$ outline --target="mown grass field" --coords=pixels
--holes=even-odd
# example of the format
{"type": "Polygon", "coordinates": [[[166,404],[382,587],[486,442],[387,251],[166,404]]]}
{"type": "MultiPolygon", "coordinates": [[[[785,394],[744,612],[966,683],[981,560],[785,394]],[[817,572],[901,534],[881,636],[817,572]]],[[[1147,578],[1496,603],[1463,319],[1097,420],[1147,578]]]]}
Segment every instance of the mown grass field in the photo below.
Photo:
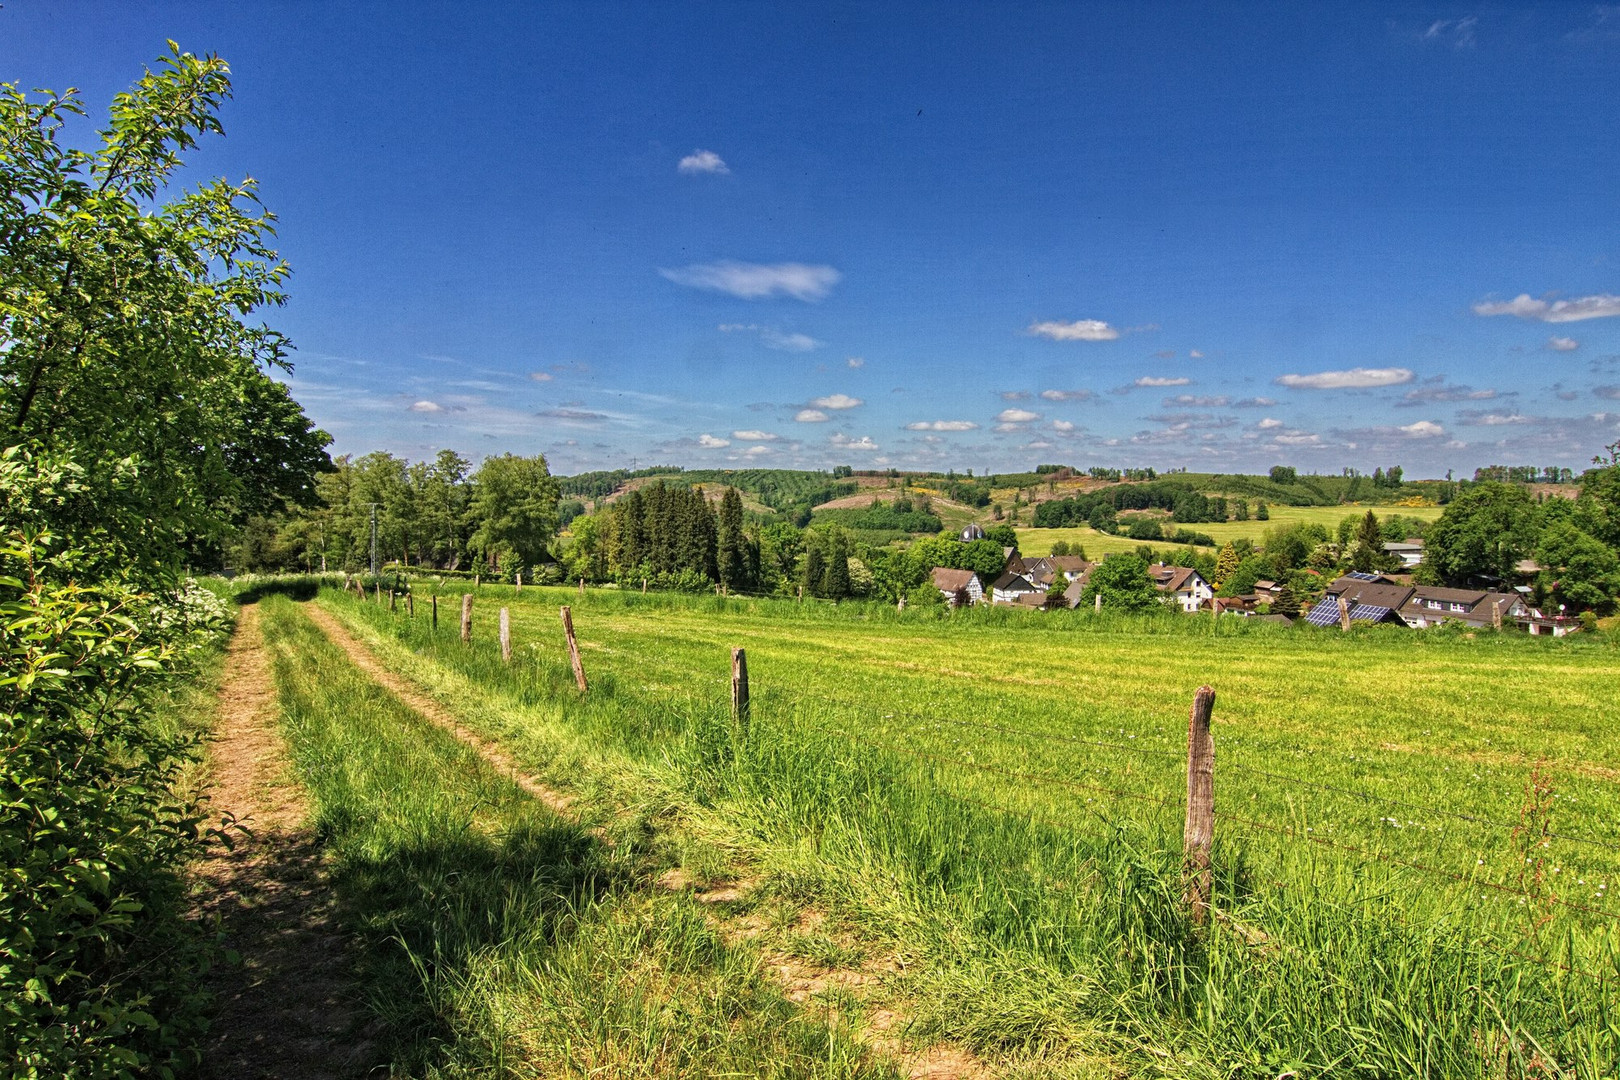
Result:
{"type": "Polygon", "coordinates": [[[322,602],[372,635],[377,647],[414,678],[462,700],[485,728],[531,762],[590,788],[613,763],[648,778],[773,895],[798,897],[831,912],[881,948],[917,957],[902,983],[924,1032],[948,1033],[986,1055],[1105,1051],[1134,1070],[1182,1075],[1609,1075],[1619,1064],[1612,891],[1620,860],[1620,742],[1614,734],[1620,654],[1608,638],[1555,640],[1366,628],[1345,634],[1201,620],[991,611],[944,618],[852,606],[488,587],[477,598],[473,648],[458,642],[448,604],[435,637],[420,603],[415,621],[330,593],[322,602]],[[1216,687],[1217,924],[1208,931],[1189,926],[1179,890],[1186,708],[1200,683],[1216,687]],[[730,648],[746,647],[755,697],[746,731],[731,722],[726,701],[730,648]],[[571,603],[592,688],[583,700],[572,687],[558,622],[557,604],[571,603]],[[517,658],[505,667],[494,649],[497,606],[511,607],[517,658]],[[1531,789],[1536,769],[1551,790],[1531,789]]]}
{"type": "MultiPolygon", "coordinates": [[[[1393,514],[1435,521],[1443,511],[1440,507],[1358,506],[1307,507],[1269,506],[1270,519],[1266,521],[1249,520],[1245,522],[1203,523],[1181,526],[1169,522],[1169,529],[1183,528],[1208,535],[1219,544],[1247,537],[1258,545],[1267,529],[1297,523],[1312,523],[1321,525],[1332,533],[1346,516],[1362,516],[1370,509],[1381,518],[1393,514]]],[[[1087,525],[1067,528],[1049,529],[1018,527],[1020,550],[1023,554],[1037,556],[1050,554],[1053,543],[1060,540],[1081,546],[1090,557],[1095,558],[1108,553],[1132,551],[1144,542],[1125,537],[1099,533],[1087,525]]],[[[1164,542],[1151,542],[1162,547],[1164,542]]]]}

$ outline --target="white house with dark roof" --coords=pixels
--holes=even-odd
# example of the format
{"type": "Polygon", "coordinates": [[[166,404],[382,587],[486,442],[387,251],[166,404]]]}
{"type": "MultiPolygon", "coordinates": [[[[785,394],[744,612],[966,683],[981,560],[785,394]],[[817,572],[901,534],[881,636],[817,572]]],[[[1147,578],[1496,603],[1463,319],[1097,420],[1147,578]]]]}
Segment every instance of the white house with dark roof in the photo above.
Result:
{"type": "Polygon", "coordinates": [[[1012,571],[1007,571],[997,578],[991,587],[991,596],[993,604],[1015,604],[1020,602],[1020,597],[1031,594],[1044,594],[1046,590],[1036,585],[1023,575],[1012,571]]]}
{"type": "Polygon", "coordinates": [[[1214,598],[1214,589],[1194,568],[1171,566],[1160,563],[1149,566],[1148,571],[1156,586],[1165,599],[1174,601],[1184,613],[1194,613],[1204,608],[1214,598]]]}

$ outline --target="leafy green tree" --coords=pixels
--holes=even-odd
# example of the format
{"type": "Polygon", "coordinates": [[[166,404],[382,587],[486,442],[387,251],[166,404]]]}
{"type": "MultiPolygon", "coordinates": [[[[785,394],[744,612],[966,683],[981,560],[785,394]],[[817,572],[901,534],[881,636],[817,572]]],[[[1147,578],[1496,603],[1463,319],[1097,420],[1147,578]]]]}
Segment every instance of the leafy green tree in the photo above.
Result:
{"type": "Polygon", "coordinates": [[[844,533],[836,526],[832,526],[827,539],[827,557],[821,595],[834,600],[840,600],[852,595],[848,545],[844,533]]]}
{"type": "Polygon", "coordinates": [[[1272,482],[1281,485],[1294,484],[1297,480],[1297,473],[1294,467],[1277,465],[1270,468],[1269,477],[1272,482]]]}
{"type": "Polygon", "coordinates": [[[1542,568],[1537,577],[1538,591],[1552,602],[1563,604],[1573,611],[1593,610],[1603,614],[1614,608],[1616,595],[1620,595],[1620,558],[1614,550],[1569,522],[1554,524],[1542,534],[1535,549],[1535,560],[1542,568]]]}
{"type": "Polygon", "coordinates": [[[1261,521],[1269,520],[1270,516],[1267,504],[1263,501],[1259,501],[1257,504],[1255,519],[1261,521]]]}
{"type": "Polygon", "coordinates": [[[1147,564],[1133,554],[1114,554],[1107,557],[1091,571],[1081,598],[1081,607],[1092,605],[1100,594],[1104,607],[1130,611],[1151,610],[1160,606],[1159,592],[1147,571],[1147,564]]]}
{"type": "Polygon", "coordinates": [[[1011,524],[997,524],[985,530],[985,538],[1004,548],[1009,547],[1017,547],[1019,543],[1016,529],[1011,524]]]}
{"type": "Polygon", "coordinates": [[[1275,571],[1269,559],[1252,555],[1243,559],[1233,571],[1222,583],[1217,594],[1222,597],[1233,597],[1247,595],[1253,592],[1257,581],[1271,576],[1275,571]]]}
{"type": "Polygon", "coordinates": [[[1271,604],[1271,613],[1293,617],[1297,617],[1301,611],[1301,604],[1291,585],[1283,584],[1271,604]]]}
{"type": "Polygon", "coordinates": [[[94,553],[109,571],[165,572],[177,566],[182,548],[216,550],[236,523],[314,501],[314,475],[328,466],[326,434],[316,431],[270,369],[290,370],[284,336],[250,319],[261,309],[281,304],[287,267],[270,245],[274,218],[259,204],[254,183],[214,180],[179,195],[170,195],[177,173],[201,136],[220,133],[219,108],[231,89],[224,61],[185,53],[171,42],[169,52],[127,92],[116,96],[97,148],[82,151],[60,136],[63,126],[84,107],[73,95],[27,94],[14,84],[0,84],[0,446],[26,445],[83,469],[85,498],[49,524],[64,536],[94,527],[106,536],[94,553]]]}
{"type": "Polygon", "coordinates": [[[1056,540],[1051,546],[1051,555],[1055,557],[1061,557],[1069,555],[1070,551],[1070,546],[1068,542],[1064,540],[1056,540]]]}
{"type": "Polygon", "coordinates": [[[548,560],[548,546],[557,533],[558,484],[550,474],[544,456],[522,457],[509,454],[486,458],[474,476],[470,510],[477,527],[471,539],[471,546],[495,567],[507,555],[523,568],[535,567],[548,560]]]}
{"type": "Polygon", "coordinates": [[[1527,556],[1534,545],[1537,510],[1527,490],[1520,485],[1488,481],[1473,485],[1456,496],[1426,534],[1423,560],[1416,574],[1426,584],[1462,586],[1477,575],[1507,580],[1514,576],[1516,563],[1527,556]]]}

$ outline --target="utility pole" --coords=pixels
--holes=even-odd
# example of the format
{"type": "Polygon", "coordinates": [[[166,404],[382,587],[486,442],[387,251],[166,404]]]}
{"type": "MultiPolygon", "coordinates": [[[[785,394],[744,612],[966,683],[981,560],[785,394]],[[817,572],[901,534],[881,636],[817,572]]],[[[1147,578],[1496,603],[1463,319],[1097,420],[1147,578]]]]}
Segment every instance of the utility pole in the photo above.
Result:
{"type": "Polygon", "coordinates": [[[380,504],[376,502],[367,503],[370,509],[370,567],[373,578],[379,576],[379,567],[377,545],[377,508],[380,504]]]}

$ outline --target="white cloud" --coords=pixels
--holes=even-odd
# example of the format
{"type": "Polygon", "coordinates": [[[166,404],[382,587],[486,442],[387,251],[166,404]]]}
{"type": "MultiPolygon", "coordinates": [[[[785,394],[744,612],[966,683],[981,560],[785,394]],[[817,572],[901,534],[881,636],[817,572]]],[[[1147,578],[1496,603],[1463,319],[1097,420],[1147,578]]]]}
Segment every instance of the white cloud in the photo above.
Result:
{"type": "Polygon", "coordinates": [[[1233,403],[1233,407],[1238,408],[1268,408],[1277,405],[1277,400],[1266,397],[1253,397],[1239,400],[1233,403]]]}
{"type": "Polygon", "coordinates": [[[1275,445],[1288,446],[1308,446],[1321,444],[1321,437],[1316,434],[1295,430],[1282,433],[1274,437],[1272,441],[1275,445]]]}
{"type": "Polygon", "coordinates": [[[798,352],[809,352],[825,344],[803,333],[785,333],[772,327],[755,324],[730,323],[718,325],[717,329],[724,333],[750,332],[757,333],[767,347],[783,351],[798,352]]]}
{"type": "Polygon", "coordinates": [[[995,418],[1001,424],[1015,424],[1026,423],[1041,420],[1041,414],[1032,411],[1014,408],[1009,408],[999,412],[995,418]]]}
{"type": "Polygon", "coordinates": [[[1476,303],[1473,307],[1474,313],[1481,316],[1512,315],[1521,318],[1553,323],[1573,322],[1593,318],[1620,316],[1620,295],[1608,294],[1597,294],[1585,297],[1551,302],[1532,298],[1527,294],[1522,294],[1510,301],[1476,303]]]}
{"type": "Polygon", "coordinates": [[[1190,378],[1184,377],[1163,377],[1145,376],[1135,380],[1133,385],[1137,387],[1146,387],[1157,388],[1181,386],[1190,384],[1190,378]]]}
{"type": "Polygon", "coordinates": [[[1546,346],[1551,350],[1563,352],[1573,351],[1579,348],[1579,342],[1569,337],[1554,336],[1549,338],[1546,346]]]}
{"type": "Polygon", "coordinates": [[[1194,359],[1203,359],[1205,355],[1200,350],[1194,349],[1189,352],[1189,358],[1194,359]]]}
{"type": "Polygon", "coordinates": [[[760,442],[774,441],[778,439],[778,435],[760,430],[740,430],[732,432],[732,437],[741,441],[760,442]]]}
{"type": "Polygon", "coordinates": [[[1269,430],[1284,427],[1284,422],[1274,418],[1269,417],[1261,419],[1255,426],[1258,430],[1269,430]]]}
{"type": "Polygon", "coordinates": [[[552,381],[554,377],[551,373],[543,372],[531,372],[528,376],[530,380],[538,382],[547,382],[552,381]]]}
{"type": "Polygon", "coordinates": [[[1453,402],[1486,400],[1495,399],[1498,395],[1496,390],[1488,388],[1476,390],[1470,386],[1462,384],[1445,385],[1441,376],[1430,380],[1424,385],[1407,392],[1402,399],[1402,404],[1419,405],[1425,402],[1453,402]]]}
{"type": "Polygon", "coordinates": [[[411,411],[422,413],[438,413],[444,411],[442,406],[430,400],[418,400],[409,407],[411,411]]]}
{"type": "Polygon", "coordinates": [[[854,369],[863,368],[866,362],[864,358],[852,356],[847,358],[846,363],[849,368],[854,369]]]}
{"type": "Polygon", "coordinates": [[[803,409],[796,413],[794,420],[800,423],[814,423],[825,422],[830,419],[826,412],[814,409],[803,409]]]}
{"type": "Polygon", "coordinates": [[[723,438],[716,437],[706,433],[699,436],[697,441],[699,446],[703,448],[715,449],[727,447],[731,445],[730,440],[723,438]]]}
{"type": "Polygon", "coordinates": [[[863,436],[857,439],[852,439],[842,433],[834,433],[829,439],[830,444],[841,449],[865,452],[875,451],[881,448],[868,436],[863,436]]]}
{"type": "Polygon", "coordinates": [[[1041,392],[1040,397],[1046,400],[1058,402],[1065,401],[1081,401],[1089,399],[1093,396],[1091,390],[1067,390],[1049,389],[1041,392]]]}
{"type": "Polygon", "coordinates": [[[1182,394],[1164,400],[1165,407],[1177,406],[1182,407],[1211,408],[1226,407],[1231,404],[1230,399],[1224,395],[1209,396],[1203,395],[1182,394]]]}
{"type": "Polygon", "coordinates": [[[772,448],[764,445],[756,445],[749,448],[744,452],[745,456],[759,456],[768,454],[772,452],[772,448]]]}
{"type": "Polygon", "coordinates": [[[1118,339],[1120,331],[1102,320],[1084,319],[1071,322],[1051,321],[1033,323],[1027,328],[1027,333],[1057,341],[1106,341],[1118,339]]]}
{"type": "Polygon", "coordinates": [[[1401,426],[1397,429],[1406,436],[1414,438],[1428,438],[1442,436],[1446,433],[1440,424],[1425,420],[1401,426]]]}
{"type": "Polygon", "coordinates": [[[730,169],[716,152],[705,150],[694,150],[693,153],[680,159],[677,167],[679,172],[690,175],[703,174],[729,175],[730,169]]]}
{"type": "Polygon", "coordinates": [[[960,432],[975,430],[980,426],[976,422],[964,420],[936,420],[914,422],[906,425],[907,430],[915,431],[960,432]]]}
{"type": "Polygon", "coordinates": [[[1287,374],[1279,377],[1274,381],[1280,385],[1294,388],[1329,389],[1378,387],[1403,384],[1412,381],[1414,372],[1403,368],[1388,368],[1374,369],[1357,367],[1349,370],[1327,371],[1310,374],[1287,374]]]}
{"type": "Polygon", "coordinates": [[[1053,430],[1064,433],[1075,431],[1075,423],[1065,420],[1055,420],[1052,424],[1053,430]]]}
{"type": "Polygon", "coordinates": [[[824,298],[841,278],[841,274],[831,266],[796,263],[756,264],[725,260],[707,264],[696,264],[678,269],[659,268],[660,275],[675,283],[695,288],[724,293],[743,299],[759,299],[786,295],[805,301],[817,301],[824,298]]]}
{"type": "Polygon", "coordinates": [[[1515,413],[1508,414],[1498,413],[1475,413],[1464,412],[1462,422],[1469,425],[1486,426],[1497,426],[1516,425],[1529,423],[1529,418],[1523,415],[1515,413]]]}
{"type": "Polygon", "coordinates": [[[817,409],[840,410],[852,409],[864,405],[864,400],[839,393],[810,400],[809,405],[817,409]]]}

